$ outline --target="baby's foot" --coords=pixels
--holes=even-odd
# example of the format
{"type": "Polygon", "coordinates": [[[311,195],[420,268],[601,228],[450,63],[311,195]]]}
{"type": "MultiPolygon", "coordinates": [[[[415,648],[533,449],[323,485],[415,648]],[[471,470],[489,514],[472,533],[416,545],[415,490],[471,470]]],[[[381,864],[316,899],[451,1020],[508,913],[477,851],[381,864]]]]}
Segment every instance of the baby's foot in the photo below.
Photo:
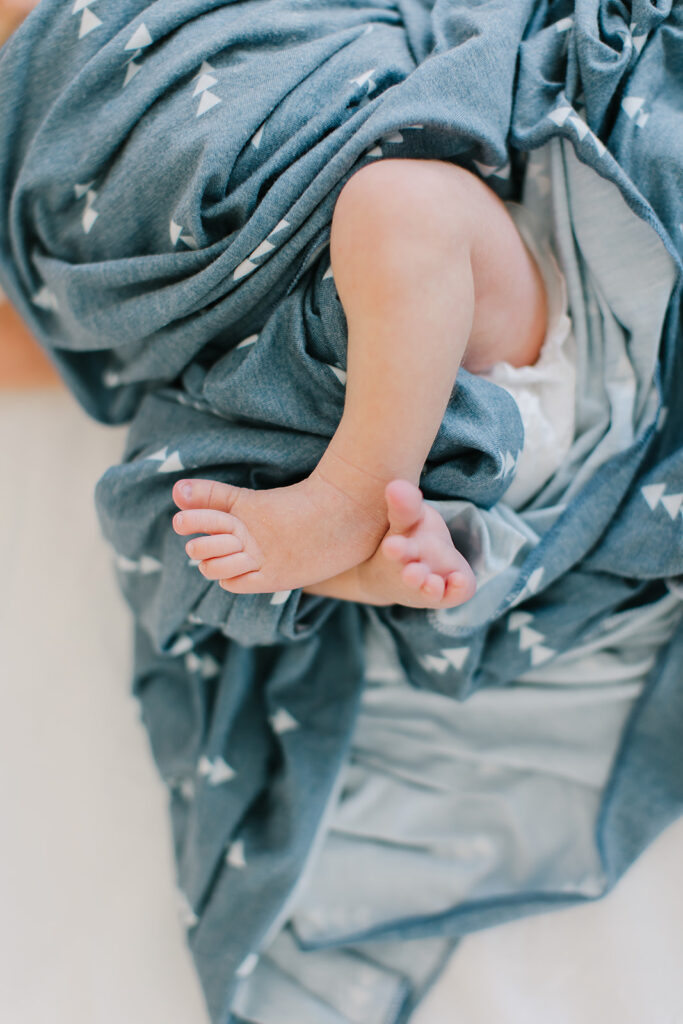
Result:
{"type": "Polygon", "coordinates": [[[191,541],[185,546],[189,556],[200,560],[200,570],[207,578],[221,581],[221,586],[233,593],[269,593],[299,588],[332,577],[365,560],[375,551],[388,525],[382,495],[385,483],[341,459],[328,449],[321,462],[309,477],[293,485],[272,489],[254,490],[203,479],[177,481],[173,489],[174,502],[183,510],[174,516],[173,527],[181,535],[201,533],[212,535],[191,541]]]}
{"type": "Polygon", "coordinates": [[[476,581],[470,565],[454,546],[448,527],[437,511],[424,501],[419,488],[405,480],[395,480],[386,486],[385,492],[390,528],[376,552],[365,562],[352,570],[366,602],[385,605],[394,603],[417,608],[449,608],[463,603],[472,597],[476,589],[476,581]]]}

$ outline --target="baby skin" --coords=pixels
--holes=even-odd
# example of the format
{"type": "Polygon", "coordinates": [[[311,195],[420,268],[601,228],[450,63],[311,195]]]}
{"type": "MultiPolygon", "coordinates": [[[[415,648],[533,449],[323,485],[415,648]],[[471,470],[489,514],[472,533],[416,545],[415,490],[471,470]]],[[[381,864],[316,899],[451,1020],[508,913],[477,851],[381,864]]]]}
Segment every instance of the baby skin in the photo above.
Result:
{"type": "Polygon", "coordinates": [[[546,332],[547,308],[542,277],[503,203],[479,178],[461,167],[439,160],[387,159],[360,169],[345,183],[335,204],[330,241],[331,270],[348,325],[346,396],[341,421],[319,463],[305,480],[281,488],[254,490],[203,479],[179,479],[172,492],[179,511],[172,522],[178,535],[204,534],[186,543],[187,554],[200,561],[199,570],[231,593],[264,593],[303,588],[306,592],[382,605],[397,603],[420,608],[448,608],[470,599],[476,588],[471,566],[456,549],[445,521],[424,499],[417,484],[444,415],[460,365],[477,374],[502,359],[518,367],[536,362],[546,332]]]}

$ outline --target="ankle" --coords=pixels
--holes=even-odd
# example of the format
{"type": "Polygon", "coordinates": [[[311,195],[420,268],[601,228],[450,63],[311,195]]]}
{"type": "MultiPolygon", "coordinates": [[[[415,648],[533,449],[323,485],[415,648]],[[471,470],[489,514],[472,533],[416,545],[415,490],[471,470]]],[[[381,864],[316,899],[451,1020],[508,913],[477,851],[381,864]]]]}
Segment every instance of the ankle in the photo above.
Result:
{"type": "Polygon", "coordinates": [[[367,515],[376,520],[378,524],[388,525],[386,504],[384,492],[387,481],[384,477],[370,472],[361,465],[356,464],[328,446],[328,448],[313,471],[310,477],[318,479],[342,493],[362,510],[367,515]]]}
{"type": "Polygon", "coordinates": [[[362,438],[351,428],[345,429],[343,419],[320,461],[320,465],[332,467],[345,466],[357,476],[358,480],[364,479],[369,488],[376,487],[380,488],[383,496],[384,489],[389,482],[396,479],[406,479],[417,486],[424,466],[424,459],[419,459],[406,451],[400,441],[381,443],[371,434],[365,434],[362,438]]]}

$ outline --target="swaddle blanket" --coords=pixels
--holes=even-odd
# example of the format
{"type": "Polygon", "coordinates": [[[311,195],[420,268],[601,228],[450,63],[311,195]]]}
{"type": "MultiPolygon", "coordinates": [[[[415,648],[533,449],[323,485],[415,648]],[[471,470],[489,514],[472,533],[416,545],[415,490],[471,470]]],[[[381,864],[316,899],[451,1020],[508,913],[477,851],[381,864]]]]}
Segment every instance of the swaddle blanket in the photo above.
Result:
{"type": "Polygon", "coordinates": [[[683,7],[669,3],[412,0],[349,2],[174,0],[44,0],[0,53],[0,280],[86,411],[103,422],[131,422],[125,453],[97,484],[97,507],[135,623],[134,684],[157,763],[168,788],[177,876],[188,940],[213,1021],[378,1023],[405,1020],[459,935],[492,923],[601,895],[683,806],[681,600],[683,475],[680,326],[683,7]],[[459,609],[426,612],[396,606],[372,609],[295,592],[233,596],[201,577],[171,527],[173,482],[192,473],[257,488],[290,483],[311,472],[336,427],[343,407],[346,325],[331,273],[328,248],[331,213],[342,185],[360,166],[388,156],[453,160],[480,174],[504,198],[521,200],[552,246],[566,279],[578,367],[574,438],[562,464],[532,500],[516,510],[504,502],[524,436],[516,401],[498,385],[461,371],[420,481],[478,574],[478,595],[459,609]]]}

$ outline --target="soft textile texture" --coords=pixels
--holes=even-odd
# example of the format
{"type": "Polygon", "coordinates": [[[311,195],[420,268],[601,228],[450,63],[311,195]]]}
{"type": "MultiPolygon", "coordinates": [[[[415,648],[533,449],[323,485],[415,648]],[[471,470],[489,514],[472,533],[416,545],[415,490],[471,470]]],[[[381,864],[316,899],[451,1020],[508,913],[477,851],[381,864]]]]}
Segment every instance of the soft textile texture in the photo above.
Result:
{"type": "MultiPolygon", "coordinates": [[[[540,228],[537,203],[540,197],[534,193],[536,163],[532,161],[526,173],[528,200],[537,217],[527,219],[525,206],[510,202],[506,205],[542,273],[547,298],[548,325],[539,356],[533,365],[516,367],[504,361],[496,363],[481,375],[507,390],[516,401],[523,424],[524,442],[517,459],[513,478],[505,493],[505,502],[514,509],[524,508],[563,464],[574,438],[576,393],[576,345],[571,332],[571,322],[568,315],[566,284],[555,259],[548,237],[537,238],[534,230],[540,228]]],[[[551,228],[549,217],[545,222],[546,234],[551,228]]],[[[545,174],[540,167],[537,174],[545,174]]]]}
{"type": "MultiPolygon", "coordinates": [[[[523,675],[583,655],[626,614],[671,616],[643,657],[621,721],[615,698],[610,751],[583,807],[588,888],[566,867],[566,881],[533,888],[504,856],[498,884],[483,897],[461,888],[450,904],[361,929],[364,949],[376,966],[366,983],[386,1021],[404,1019],[454,938],[476,927],[605,892],[683,804],[680,619],[662,601],[680,606],[683,484],[680,323],[682,130],[679,110],[683,13],[666,2],[507,3],[298,3],[291,0],[66,3],[44,0],[0,54],[0,281],[85,408],[104,422],[132,421],[124,460],[99,482],[96,505],[136,621],[135,684],[157,763],[170,788],[173,836],[188,935],[213,1021],[267,1019],[269,991],[289,992],[291,1015],[301,1022],[302,996],[282,927],[304,893],[296,883],[333,851],[324,834],[337,805],[367,679],[367,609],[298,593],[233,597],[200,577],[171,528],[173,481],[196,473],[258,488],[292,482],[312,470],[342,414],[346,325],[329,268],[329,227],[336,195],[359,166],[388,156],[448,159],[477,171],[505,198],[519,199],[526,178],[535,178],[538,215],[549,224],[567,288],[579,362],[574,441],[566,459],[530,505],[515,512],[504,500],[523,441],[521,418],[510,394],[462,371],[420,482],[476,568],[480,586],[473,602],[444,614],[391,607],[376,612],[410,686],[456,701],[513,693],[523,675]],[[273,950],[258,1008],[244,985],[268,942],[273,950]],[[418,938],[435,945],[422,956],[400,954],[418,938]]],[[[352,1019],[310,967],[309,990],[319,989],[316,1021],[352,1019]]],[[[570,715],[559,715],[566,737],[577,736],[570,715]]]]}

